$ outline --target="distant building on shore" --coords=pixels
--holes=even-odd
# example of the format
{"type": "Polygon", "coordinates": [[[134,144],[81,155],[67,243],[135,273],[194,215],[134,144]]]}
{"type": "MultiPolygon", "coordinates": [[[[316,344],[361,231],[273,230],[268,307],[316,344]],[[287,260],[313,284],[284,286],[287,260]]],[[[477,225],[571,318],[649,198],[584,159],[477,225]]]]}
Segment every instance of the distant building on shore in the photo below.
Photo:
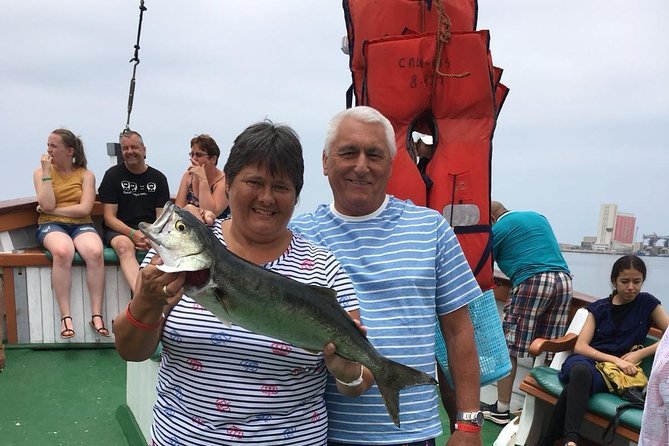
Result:
{"type": "Polygon", "coordinates": [[[631,244],[634,242],[634,238],[636,226],[636,218],[633,214],[625,213],[617,213],[614,231],[613,241],[625,244],[631,244]]]}
{"type": "Polygon", "coordinates": [[[636,218],[633,214],[627,213],[619,213],[617,204],[608,203],[601,205],[596,236],[587,236],[583,238],[582,248],[597,251],[631,252],[634,247],[634,241],[636,226],[636,218]]]}
{"type": "Polygon", "coordinates": [[[617,210],[617,204],[601,204],[598,222],[597,238],[596,243],[599,245],[610,246],[612,242],[616,220],[617,210]]]}

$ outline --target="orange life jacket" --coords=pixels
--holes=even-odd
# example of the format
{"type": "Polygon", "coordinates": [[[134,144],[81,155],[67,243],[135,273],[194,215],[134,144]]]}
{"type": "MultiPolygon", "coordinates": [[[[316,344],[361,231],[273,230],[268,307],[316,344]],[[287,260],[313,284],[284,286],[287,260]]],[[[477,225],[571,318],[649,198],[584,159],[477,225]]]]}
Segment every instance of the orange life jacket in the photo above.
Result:
{"type": "Polygon", "coordinates": [[[392,122],[396,133],[397,154],[393,162],[393,171],[386,190],[391,194],[440,211],[453,227],[478,282],[484,290],[492,287],[492,272],[490,209],[491,142],[497,115],[495,79],[501,77],[501,69],[495,74],[489,54],[489,33],[485,31],[452,33],[448,43],[442,47],[439,71],[444,74],[437,77],[434,93],[432,89],[437,41],[433,33],[380,38],[368,42],[364,45],[365,69],[361,95],[364,104],[376,108],[392,122]],[[414,123],[419,120],[431,122],[429,132],[433,136],[434,154],[427,166],[426,173],[433,183],[428,191],[408,148],[412,143],[411,134],[414,123]]]}
{"type": "MultiPolygon", "coordinates": [[[[386,36],[394,36],[410,33],[434,32],[438,24],[437,9],[431,0],[344,0],[343,5],[347,29],[348,45],[356,104],[362,105],[359,95],[361,91],[364,71],[364,59],[362,53],[362,45],[367,41],[386,36]]],[[[476,29],[477,17],[477,0],[442,0],[446,12],[451,19],[451,31],[472,31],[476,29]]]]}
{"type": "Polygon", "coordinates": [[[390,194],[439,211],[449,222],[457,235],[465,255],[482,289],[487,290],[493,287],[492,239],[490,221],[490,191],[492,139],[497,117],[509,90],[500,82],[502,70],[493,66],[489,48],[489,32],[474,30],[476,19],[476,2],[461,2],[442,0],[451,18],[451,30],[466,28],[461,32],[452,32],[447,43],[438,44],[436,34],[432,32],[417,34],[406,30],[437,29],[437,14],[423,9],[425,1],[391,1],[349,0],[344,2],[349,33],[350,57],[357,105],[369,105],[378,110],[390,120],[395,130],[397,151],[387,189],[390,194]],[[434,153],[425,170],[433,185],[428,189],[408,148],[413,146],[412,134],[415,129],[433,136],[434,153]],[[433,88],[437,58],[439,75],[433,88]]]}

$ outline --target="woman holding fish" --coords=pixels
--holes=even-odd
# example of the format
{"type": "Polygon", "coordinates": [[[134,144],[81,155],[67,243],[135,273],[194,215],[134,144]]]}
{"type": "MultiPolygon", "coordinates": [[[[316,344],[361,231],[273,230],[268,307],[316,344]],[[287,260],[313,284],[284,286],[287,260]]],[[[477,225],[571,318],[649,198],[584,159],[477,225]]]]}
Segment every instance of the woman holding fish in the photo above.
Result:
{"type": "MultiPolygon", "coordinates": [[[[327,445],[327,413],[323,396],[328,372],[337,378],[339,391],[350,396],[360,395],[372,384],[373,376],[364,366],[335,355],[335,344],[322,345],[323,353],[305,350],[288,343],[222,321],[184,293],[184,289],[216,278],[193,272],[163,272],[171,262],[186,264],[191,260],[186,240],[176,259],[161,259],[151,253],[146,258],[131,303],[114,321],[117,349],[124,359],[134,361],[146,360],[162,340],[163,347],[152,430],[154,444],[218,444],[327,445]]],[[[226,187],[232,218],[228,220],[216,220],[210,228],[217,240],[238,256],[256,265],[306,284],[334,289],[338,303],[355,319],[358,315],[358,304],[351,282],[331,252],[316,246],[291,233],[287,227],[303,184],[303,161],[301,144],[293,129],[266,121],[249,126],[236,139],[225,167],[226,187]]],[[[162,224],[161,233],[169,237],[183,229],[189,221],[167,206],[164,215],[148,230],[162,224]]],[[[164,257],[170,254],[159,245],[167,246],[172,242],[156,234],[153,241],[164,257]]],[[[266,318],[281,309],[270,305],[261,310],[266,318]]],[[[264,294],[272,297],[281,290],[269,290],[264,294]]],[[[296,310],[293,325],[301,324],[296,310]]],[[[225,296],[219,296],[219,304],[224,304],[225,296]]],[[[179,269],[192,271],[201,267],[179,269]]]]}

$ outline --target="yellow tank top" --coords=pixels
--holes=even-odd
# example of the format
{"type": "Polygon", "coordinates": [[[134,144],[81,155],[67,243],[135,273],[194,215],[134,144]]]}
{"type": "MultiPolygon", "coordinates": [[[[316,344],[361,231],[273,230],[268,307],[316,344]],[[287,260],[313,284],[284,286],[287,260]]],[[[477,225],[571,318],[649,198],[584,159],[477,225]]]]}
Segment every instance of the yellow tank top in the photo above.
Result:
{"type": "MultiPolygon", "coordinates": [[[[60,173],[55,169],[51,170],[52,186],[56,203],[56,207],[64,207],[79,204],[82,196],[84,175],[86,170],[83,168],[79,168],[69,174],[65,175],[60,173]]],[[[55,222],[71,224],[76,224],[93,223],[90,215],[82,217],[68,217],[58,216],[42,212],[37,220],[39,224],[50,222],[55,222]]]]}

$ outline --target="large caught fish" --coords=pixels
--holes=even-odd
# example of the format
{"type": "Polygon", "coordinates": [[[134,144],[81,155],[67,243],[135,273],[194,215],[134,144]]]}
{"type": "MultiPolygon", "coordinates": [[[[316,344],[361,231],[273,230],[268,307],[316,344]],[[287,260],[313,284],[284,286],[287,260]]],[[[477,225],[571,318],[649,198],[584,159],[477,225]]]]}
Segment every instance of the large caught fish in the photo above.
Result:
{"type": "Polygon", "coordinates": [[[209,228],[188,212],[168,202],[159,218],[152,224],[140,223],[139,227],[159,254],[164,264],[158,267],[165,272],[188,271],[183,292],[214,314],[228,326],[232,323],[258,333],[281,340],[310,351],[320,351],[330,341],[336,345],[336,353],[344,358],[361,363],[373,373],[391,419],[399,428],[399,393],[401,389],[417,385],[436,384],[435,380],[427,374],[384,357],[377,351],[359,330],[346,311],[341,308],[332,289],[304,284],[250,263],[230,251],[220,242],[209,228]]]}

